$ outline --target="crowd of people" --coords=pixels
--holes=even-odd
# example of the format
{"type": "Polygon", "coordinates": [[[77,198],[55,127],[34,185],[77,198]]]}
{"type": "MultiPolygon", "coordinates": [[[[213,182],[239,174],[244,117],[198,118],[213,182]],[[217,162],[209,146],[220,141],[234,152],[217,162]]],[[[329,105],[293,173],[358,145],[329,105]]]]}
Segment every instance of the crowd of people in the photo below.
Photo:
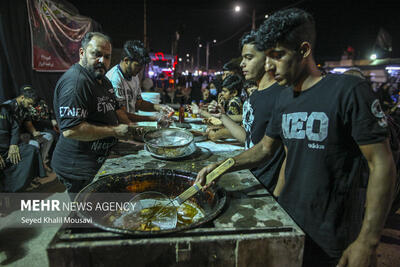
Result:
{"type": "MultiPolygon", "coordinates": [[[[142,99],[139,74],[150,60],[148,53],[140,41],[125,41],[119,64],[110,68],[112,46],[109,37],[99,32],[89,32],[82,39],[78,62],[62,75],[55,88],[53,109],[40,100],[31,86],[23,86],[19,96],[0,105],[0,174],[2,192],[18,192],[32,186],[48,173],[53,171],[70,194],[76,193],[91,182],[118,139],[141,135],[143,131],[135,122],[158,120],[154,117],[135,114],[137,110],[171,113],[175,110],[170,105],[185,105],[191,113],[204,117],[209,125],[207,135],[212,140],[234,137],[245,145],[245,151],[234,158],[235,164],[231,170],[250,169],[254,175],[277,199],[280,204],[305,232],[304,266],[368,266],[376,260],[376,249],[386,217],[390,209],[395,190],[396,168],[389,137],[389,124],[377,98],[366,79],[353,74],[322,74],[316,65],[313,55],[316,40],[315,21],[309,13],[295,7],[273,13],[258,29],[247,34],[240,40],[241,56],[223,65],[223,75],[209,79],[186,82],[162,91],[163,104],[154,104],[142,99]],[[25,130],[27,137],[20,137],[25,130]]],[[[202,168],[196,180],[205,186],[205,176],[221,163],[215,163],[202,168]]]]}

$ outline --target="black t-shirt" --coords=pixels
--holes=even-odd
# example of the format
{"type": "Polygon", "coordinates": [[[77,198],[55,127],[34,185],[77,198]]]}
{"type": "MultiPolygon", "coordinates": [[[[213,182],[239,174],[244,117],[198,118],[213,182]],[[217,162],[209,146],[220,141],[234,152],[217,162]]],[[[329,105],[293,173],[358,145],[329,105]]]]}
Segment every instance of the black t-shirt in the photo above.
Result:
{"type": "Polygon", "coordinates": [[[325,77],[315,85],[307,90],[295,96],[292,88],[285,89],[278,98],[272,120],[267,129],[266,134],[273,138],[281,138],[288,150],[285,177],[286,182],[278,200],[281,205],[314,241],[332,257],[340,257],[341,253],[349,244],[350,229],[354,229],[353,223],[361,224],[350,219],[352,212],[356,212],[350,199],[354,189],[360,181],[362,154],[358,146],[382,142],[387,137],[387,122],[379,104],[367,82],[349,75],[332,75],[325,77]]]}
{"type": "MultiPolygon", "coordinates": [[[[99,126],[118,125],[118,120],[116,111],[119,107],[115,97],[112,85],[108,79],[104,78],[101,85],[88,71],[78,64],[75,64],[61,77],[57,83],[54,95],[54,111],[60,130],[63,131],[73,127],[83,122],[99,126]]],[[[52,165],[56,173],[66,178],[83,180],[92,179],[106,159],[109,154],[110,148],[116,143],[116,139],[113,137],[106,138],[94,141],[80,141],[66,138],[61,134],[55,150],[53,154],[52,165]]]]}
{"type": "MultiPolygon", "coordinates": [[[[245,143],[246,149],[250,148],[260,142],[265,135],[265,133],[267,126],[271,120],[273,108],[277,98],[284,88],[276,83],[261,91],[254,91],[247,102],[245,102],[243,109],[243,113],[245,116],[243,123],[246,133],[246,139],[245,143]]],[[[271,160],[251,170],[255,177],[272,193],[276,185],[277,180],[279,176],[280,169],[285,156],[283,144],[276,152],[271,160]]]]}

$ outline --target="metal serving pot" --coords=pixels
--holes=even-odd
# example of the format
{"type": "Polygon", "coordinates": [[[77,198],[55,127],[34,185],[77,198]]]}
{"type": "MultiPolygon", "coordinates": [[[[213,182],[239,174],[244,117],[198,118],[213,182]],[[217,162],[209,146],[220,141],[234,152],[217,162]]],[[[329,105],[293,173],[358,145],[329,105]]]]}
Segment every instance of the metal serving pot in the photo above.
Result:
{"type": "Polygon", "coordinates": [[[175,159],[185,157],[190,155],[196,151],[196,147],[193,134],[188,131],[182,129],[170,128],[165,129],[160,129],[147,131],[144,135],[143,139],[145,143],[147,149],[153,156],[166,159],[175,159]]]}
{"type": "Polygon", "coordinates": [[[78,216],[84,219],[91,219],[93,225],[104,230],[124,234],[143,236],[154,236],[171,233],[194,228],[211,221],[219,215],[223,208],[226,202],[226,193],[222,188],[214,187],[210,188],[205,191],[200,191],[189,200],[197,205],[204,213],[204,217],[190,224],[182,226],[178,226],[173,229],[169,229],[153,231],[141,231],[117,227],[108,223],[105,219],[110,216],[110,211],[93,209],[96,204],[109,201],[128,202],[136,195],[143,192],[152,191],[160,192],[172,199],[177,196],[194,183],[197,173],[167,169],[146,169],[144,170],[133,171],[112,175],[106,176],[87,186],[79,192],[75,199],[76,203],[94,203],[92,209],[88,209],[77,211],[78,216]]]}

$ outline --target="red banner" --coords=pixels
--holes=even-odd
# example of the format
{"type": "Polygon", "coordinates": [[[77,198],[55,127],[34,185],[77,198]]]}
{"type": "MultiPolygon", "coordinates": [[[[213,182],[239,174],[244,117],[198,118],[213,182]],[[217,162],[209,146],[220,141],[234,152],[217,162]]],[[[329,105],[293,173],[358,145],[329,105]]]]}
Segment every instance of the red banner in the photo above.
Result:
{"type": "Polygon", "coordinates": [[[92,30],[93,24],[92,19],[76,14],[59,3],[52,2],[51,0],[27,0],[27,4],[31,34],[32,60],[32,68],[37,71],[48,72],[64,72],[73,64],[79,61],[79,51],[81,39],[87,32],[92,30]]]}

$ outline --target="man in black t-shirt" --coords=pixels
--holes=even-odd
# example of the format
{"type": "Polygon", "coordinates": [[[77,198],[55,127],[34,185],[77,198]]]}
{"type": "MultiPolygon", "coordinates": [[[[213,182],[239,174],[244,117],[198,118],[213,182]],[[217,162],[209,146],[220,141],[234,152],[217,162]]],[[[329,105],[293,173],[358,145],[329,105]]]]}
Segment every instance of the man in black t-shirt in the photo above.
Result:
{"type": "MultiPolygon", "coordinates": [[[[324,77],[319,72],[312,55],[315,39],[315,24],[312,16],[303,10],[294,8],[276,12],[266,20],[257,32],[257,42],[266,55],[267,71],[271,73],[279,84],[287,86],[282,92],[276,102],[272,119],[267,128],[266,135],[259,144],[235,157],[235,164],[232,171],[256,166],[271,157],[282,142],[287,152],[284,185],[281,190],[278,200],[281,205],[307,234],[305,246],[303,266],[350,266],[370,266],[376,262],[376,250],[389,208],[391,204],[395,179],[395,168],[387,137],[387,122],[378,102],[366,81],[349,75],[328,75],[324,77]],[[351,219],[355,213],[364,208],[357,206],[354,190],[359,187],[362,157],[367,160],[370,171],[364,219],[359,232],[350,231],[359,221],[351,219]]],[[[212,164],[199,171],[197,181],[204,184],[206,175],[220,164],[212,164]]]]}
{"type": "Polygon", "coordinates": [[[79,192],[86,184],[90,183],[109,154],[111,147],[117,142],[117,138],[126,137],[128,133],[128,126],[130,122],[126,115],[119,107],[115,97],[112,85],[105,75],[110,65],[111,55],[111,45],[109,37],[97,32],[88,32],[82,40],[82,45],[79,51],[80,55],[80,62],[74,65],[61,77],[57,83],[54,96],[54,110],[59,127],[62,133],[53,154],[52,166],[58,177],[65,185],[69,193],[79,192]]]}

